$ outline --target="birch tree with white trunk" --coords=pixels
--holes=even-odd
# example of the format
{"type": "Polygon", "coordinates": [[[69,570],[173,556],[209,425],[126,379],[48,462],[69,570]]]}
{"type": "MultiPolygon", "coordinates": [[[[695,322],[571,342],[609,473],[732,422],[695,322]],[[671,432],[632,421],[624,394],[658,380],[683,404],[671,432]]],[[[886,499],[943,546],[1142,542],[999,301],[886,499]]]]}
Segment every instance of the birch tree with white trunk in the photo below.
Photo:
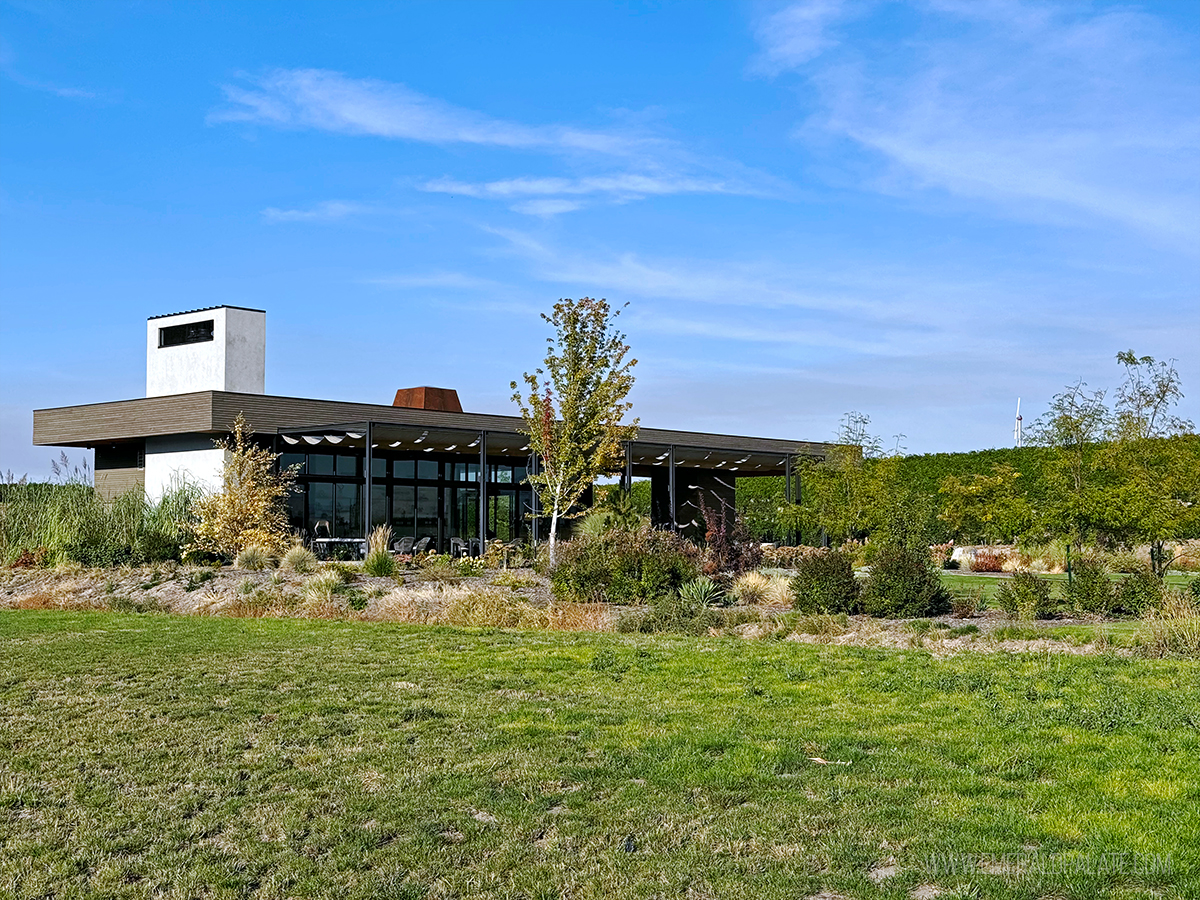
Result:
{"type": "Polygon", "coordinates": [[[539,459],[538,469],[526,478],[538,493],[543,514],[550,518],[549,540],[550,556],[553,564],[560,522],[584,513],[578,502],[598,477],[618,471],[623,465],[623,443],[636,437],[638,421],[622,422],[632,405],[627,399],[634,382],[632,371],[638,360],[629,357],[630,348],[614,323],[621,310],[613,310],[605,299],[582,298],[558,300],[551,314],[541,316],[554,329],[542,368],[523,375],[524,389],[512,381],[513,400],[520,408],[531,449],[539,459]]]}

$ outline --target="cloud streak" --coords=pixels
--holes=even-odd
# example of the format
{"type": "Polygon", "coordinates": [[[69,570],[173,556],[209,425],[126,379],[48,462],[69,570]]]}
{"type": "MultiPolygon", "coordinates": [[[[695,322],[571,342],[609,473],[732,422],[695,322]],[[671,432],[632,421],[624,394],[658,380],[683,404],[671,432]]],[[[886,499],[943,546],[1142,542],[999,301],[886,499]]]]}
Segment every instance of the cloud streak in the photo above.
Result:
{"type": "Polygon", "coordinates": [[[817,91],[817,109],[798,133],[801,138],[837,136],[887,165],[868,185],[889,193],[919,193],[935,189],[963,199],[983,201],[1011,215],[1062,225],[1118,226],[1193,252],[1200,218],[1200,95],[1194,76],[1196,53],[1165,32],[1154,18],[1132,10],[1037,6],[1018,2],[931,1],[923,4],[921,22],[905,40],[891,40],[888,54],[838,40],[836,3],[800,3],[761,21],[756,29],[764,58],[773,61],[773,73],[796,69],[817,91]]]}
{"type": "Polygon", "coordinates": [[[587,206],[581,198],[618,203],[677,194],[726,194],[786,197],[793,191],[784,181],[726,160],[697,157],[674,141],[652,135],[583,129],[562,124],[530,125],[503,120],[420,94],[405,85],[373,79],[356,79],[337,72],[316,69],[278,70],[223,87],[227,103],[207,116],[210,124],[250,123],[272,127],[426,143],[440,146],[461,145],[522,151],[569,159],[574,166],[601,170],[584,176],[521,176],[471,183],[449,177],[424,182],[420,188],[426,192],[455,194],[508,203],[518,212],[547,217],[587,206]]]}
{"type": "Polygon", "coordinates": [[[209,113],[209,123],[244,122],[444,145],[467,144],[505,148],[605,155],[620,157],[640,156],[663,142],[655,138],[585,130],[563,125],[529,126],[496,118],[421,94],[403,84],[368,78],[356,79],[334,71],[315,69],[278,69],[258,78],[249,79],[250,86],[224,85],[227,106],[209,113]]]}
{"type": "Polygon", "coordinates": [[[327,222],[341,220],[351,216],[379,212],[376,207],[360,203],[340,201],[325,201],[306,209],[281,209],[273,207],[264,208],[261,212],[263,219],[270,223],[311,222],[327,222]]]}

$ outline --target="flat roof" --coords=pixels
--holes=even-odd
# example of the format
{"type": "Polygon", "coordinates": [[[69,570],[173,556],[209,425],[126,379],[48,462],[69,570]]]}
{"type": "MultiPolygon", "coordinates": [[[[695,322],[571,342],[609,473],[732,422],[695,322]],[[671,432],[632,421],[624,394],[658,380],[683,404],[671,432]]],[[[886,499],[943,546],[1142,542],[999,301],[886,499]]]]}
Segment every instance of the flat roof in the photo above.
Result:
{"type": "Polygon", "coordinates": [[[160,318],[172,317],[222,309],[234,309],[259,313],[266,314],[265,310],[225,304],[219,305],[158,315],[148,317],[147,321],[151,321],[160,318]]]}
{"type": "MultiPolygon", "coordinates": [[[[516,437],[525,426],[523,417],[417,409],[384,405],[217,391],[202,392],[34,410],[33,444],[86,447],[181,433],[228,434],[240,412],[258,435],[346,430],[368,422],[381,426],[444,430],[455,433],[484,431],[516,437]]],[[[754,454],[757,461],[765,461],[765,456],[825,456],[834,445],[827,443],[640,427],[633,448],[644,458],[655,458],[670,447],[691,448],[688,458],[694,466],[702,454],[754,454]]]]}

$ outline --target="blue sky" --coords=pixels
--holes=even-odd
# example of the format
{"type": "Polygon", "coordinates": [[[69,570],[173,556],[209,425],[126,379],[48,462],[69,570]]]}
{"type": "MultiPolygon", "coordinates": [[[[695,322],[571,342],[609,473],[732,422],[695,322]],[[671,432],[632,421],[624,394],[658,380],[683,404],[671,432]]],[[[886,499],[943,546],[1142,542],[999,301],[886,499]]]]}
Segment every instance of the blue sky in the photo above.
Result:
{"type": "Polygon", "coordinates": [[[595,295],[629,306],[622,320],[639,361],[634,411],[649,425],[824,440],[847,409],[866,412],[888,445],[899,432],[911,453],[1007,445],[1018,395],[1028,422],[1067,381],[1115,387],[1119,349],[1179,360],[1189,418],[1200,419],[1200,11],[1198,3],[809,0],[792,4],[678,3],[5,3],[0,15],[0,468],[44,478],[53,451],[30,446],[32,408],[142,396],[146,316],[223,303],[268,309],[267,392],[388,403],[396,387],[424,384],[456,387],[467,410],[511,412],[508,383],[537,364],[545,335],[537,314],[561,296],[595,295]]]}

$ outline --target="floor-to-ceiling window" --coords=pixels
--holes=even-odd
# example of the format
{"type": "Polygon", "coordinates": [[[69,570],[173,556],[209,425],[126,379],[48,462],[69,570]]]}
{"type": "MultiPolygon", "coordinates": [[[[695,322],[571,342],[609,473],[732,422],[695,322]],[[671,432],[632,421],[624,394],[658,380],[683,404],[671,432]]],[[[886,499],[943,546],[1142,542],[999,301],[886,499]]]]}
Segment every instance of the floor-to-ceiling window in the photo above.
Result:
{"type": "MultiPolygon", "coordinates": [[[[459,458],[421,454],[403,456],[380,454],[372,457],[371,525],[390,524],[395,537],[430,538],[431,547],[448,550],[450,538],[477,539],[479,526],[478,462],[466,462],[459,458]]],[[[311,537],[326,534],[343,538],[363,536],[362,506],[365,481],[363,474],[364,454],[351,449],[318,452],[281,454],[280,466],[296,470],[298,490],[287,500],[291,526],[311,537]]],[[[488,464],[487,538],[508,542],[527,539],[530,533],[529,514],[532,509],[532,495],[524,465],[492,459],[488,464]]]]}

